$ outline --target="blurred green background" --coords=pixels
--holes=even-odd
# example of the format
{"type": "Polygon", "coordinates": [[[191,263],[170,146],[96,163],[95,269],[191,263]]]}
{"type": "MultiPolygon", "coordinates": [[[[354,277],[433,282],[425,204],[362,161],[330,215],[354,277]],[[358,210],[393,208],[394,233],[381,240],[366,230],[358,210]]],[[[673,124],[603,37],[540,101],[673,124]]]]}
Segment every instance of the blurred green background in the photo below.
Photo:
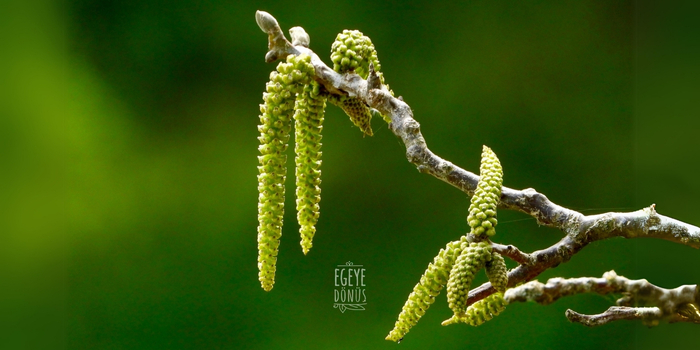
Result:
{"type": "MultiPolygon", "coordinates": [[[[5,2],[0,10],[0,73],[0,267],[3,281],[0,304],[0,348],[137,349],[328,349],[512,347],[652,349],[697,344],[697,324],[663,324],[651,330],[636,322],[620,322],[592,329],[566,321],[565,309],[598,314],[614,303],[614,298],[588,295],[567,298],[547,307],[531,304],[513,304],[501,316],[479,328],[439,325],[452,314],[442,295],[400,345],[385,341],[409,292],[440,248],[465,233],[468,198],[456,189],[419,172],[404,159],[405,148],[380,120],[374,120],[375,137],[364,137],[337,107],[328,106],[324,131],[321,215],[313,250],[305,257],[299,246],[291,177],[275,287],[269,294],[260,289],[256,267],[258,104],[273,64],[265,64],[266,36],[256,25],[253,14],[259,9],[273,13],[284,30],[300,24],[311,35],[311,46],[328,64],[331,41],[344,29],[359,29],[374,41],[389,85],[410,104],[432,151],[471,171],[477,171],[482,144],[494,149],[504,166],[506,187],[538,189],[556,203],[590,214],[608,211],[633,211],[654,203],[660,213],[700,226],[699,129],[700,59],[696,10],[679,2],[662,6],[630,1],[443,2],[195,1],[83,1],[5,2]],[[367,311],[341,313],[333,307],[334,267],[349,260],[366,268],[367,311]]],[[[644,278],[665,288],[700,282],[699,251],[664,241],[615,239],[592,244],[568,263],[542,274],[540,278],[598,276],[611,269],[630,278],[644,278]]],[[[497,240],[530,251],[548,246],[561,238],[562,232],[540,226],[523,214],[501,211],[497,240]]]]}

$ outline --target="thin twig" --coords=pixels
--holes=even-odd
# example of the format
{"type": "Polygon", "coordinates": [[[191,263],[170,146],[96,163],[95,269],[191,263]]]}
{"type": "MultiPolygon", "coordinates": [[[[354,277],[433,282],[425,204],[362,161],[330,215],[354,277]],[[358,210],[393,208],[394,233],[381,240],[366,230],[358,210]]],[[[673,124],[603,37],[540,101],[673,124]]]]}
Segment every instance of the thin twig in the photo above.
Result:
{"type": "Polygon", "coordinates": [[[571,321],[583,323],[588,326],[595,326],[619,319],[642,319],[646,324],[655,325],[661,320],[667,320],[671,322],[700,322],[700,313],[696,307],[700,302],[700,295],[697,285],[684,285],[671,290],[657,286],[644,279],[638,280],[631,280],[622,276],[618,276],[613,270],[603,274],[602,278],[586,277],[565,279],[561,278],[551,278],[545,283],[534,281],[506,290],[503,298],[510,303],[531,301],[544,305],[550,304],[563,297],[585,293],[594,293],[605,295],[613,293],[623,295],[616,303],[618,307],[612,307],[604,313],[596,315],[583,315],[571,310],[567,311],[566,315],[571,321]],[[631,307],[631,305],[644,305],[650,307],[631,307]]]}
{"type": "Polygon", "coordinates": [[[615,306],[611,307],[603,313],[594,315],[585,315],[569,309],[565,313],[566,317],[572,322],[580,323],[586,326],[591,327],[603,325],[613,321],[624,320],[641,320],[646,321],[647,324],[654,325],[656,320],[661,317],[662,314],[660,309],[656,307],[620,307],[615,306]]]}
{"type": "Polygon", "coordinates": [[[507,257],[516,262],[522,265],[527,265],[534,264],[535,260],[532,256],[521,251],[516,247],[512,245],[505,245],[493,242],[492,243],[493,252],[494,251],[502,255],[507,257]]]}

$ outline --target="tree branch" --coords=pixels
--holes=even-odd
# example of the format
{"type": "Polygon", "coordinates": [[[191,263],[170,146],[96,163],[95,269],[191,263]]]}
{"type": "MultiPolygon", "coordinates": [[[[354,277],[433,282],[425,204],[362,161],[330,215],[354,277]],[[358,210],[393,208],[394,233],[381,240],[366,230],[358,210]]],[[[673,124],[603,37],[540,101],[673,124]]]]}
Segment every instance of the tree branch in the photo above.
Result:
{"type": "Polygon", "coordinates": [[[594,315],[589,315],[581,314],[569,309],[565,313],[566,317],[572,322],[577,322],[589,327],[599,326],[613,321],[622,320],[635,320],[639,319],[648,324],[654,324],[654,321],[661,317],[662,314],[660,309],[656,307],[611,307],[603,313],[594,315]]]}
{"type": "Polygon", "coordinates": [[[697,285],[684,285],[674,289],[665,289],[652,284],[645,280],[631,280],[616,274],[614,270],[604,273],[602,278],[587,277],[566,279],[560,278],[549,279],[546,284],[537,281],[533,281],[507,290],[503,298],[510,303],[531,301],[544,305],[548,305],[563,297],[584,293],[595,293],[603,295],[614,293],[624,295],[616,301],[617,307],[612,307],[602,314],[594,315],[584,315],[568,309],[565,316],[574,322],[578,322],[588,326],[595,326],[622,319],[641,319],[645,324],[656,325],[661,320],[667,320],[671,322],[689,322],[700,323],[700,314],[697,307],[700,302],[700,293],[697,285]],[[631,307],[631,305],[643,305],[652,307],[631,307]]]}
{"type": "Polygon", "coordinates": [[[535,263],[535,259],[529,254],[524,253],[516,247],[512,245],[505,245],[493,242],[492,243],[492,247],[493,251],[498,253],[509,258],[514,261],[522,265],[530,265],[535,263]]]}
{"type": "MultiPolygon", "coordinates": [[[[626,213],[610,213],[586,216],[578,212],[553,203],[544,195],[531,188],[520,190],[503,187],[499,207],[522,212],[534,217],[539,224],[560,229],[566,234],[559,242],[545,249],[527,255],[514,248],[503,247],[501,252],[522,265],[509,272],[509,286],[531,280],[542,272],[567,261],[585,246],[592,242],[613,237],[635,238],[640,237],[660,238],[700,249],[700,228],[656,213],[654,205],[634,212],[626,213]]],[[[353,73],[340,74],[332,70],[311,50],[301,45],[294,46],[286,40],[274,17],[259,10],[255,15],[262,30],[268,34],[270,50],[265,57],[268,62],[286,57],[285,54],[308,54],[315,69],[315,79],[332,94],[348,95],[360,98],[369,106],[390,117],[389,129],[405,143],[407,159],[421,172],[429,174],[459,189],[472,197],[480,177],[455,165],[430,151],[420,129],[420,125],[413,117],[411,108],[402,99],[393,97],[386,87],[380,83],[376,73],[371,67],[367,81],[353,73]]],[[[470,291],[468,305],[481,300],[495,291],[488,282],[470,291]]]]}

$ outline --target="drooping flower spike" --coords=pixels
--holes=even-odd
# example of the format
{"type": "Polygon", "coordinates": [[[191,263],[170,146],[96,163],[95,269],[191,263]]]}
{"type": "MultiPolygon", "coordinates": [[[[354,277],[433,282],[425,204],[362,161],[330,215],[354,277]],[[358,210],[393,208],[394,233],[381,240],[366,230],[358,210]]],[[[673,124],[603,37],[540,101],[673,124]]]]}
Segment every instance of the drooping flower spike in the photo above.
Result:
{"type": "Polygon", "coordinates": [[[320,209],[319,205],[320,199],[321,167],[321,134],[327,95],[321,93],[319,84],[312,80],[298,96],[295,107],[296,111],[294,115],[295,123],[296,202],[297,218],[300,226],[301,244],[304,254],[308,253],[312,246],[312,240],[316,231],[315,226],[319,217],[320,209]]]}
{"type": "Polygon", "coordinates": [[[258,138],[260,142],[259,150],[258,183],[259,194],[258,211],[258,257],[259,279],[264,290],[268,291],[273,288],[279,244],[283,222],[285,191],[287,150],[291,129],[291,121],[297,100],[297,96],[305,85],[309,84],[314,71],[308,55],[289,55],[286,61],[279,64],[276,71],[271,73],[263,98],[265,103],[261,105],[261,123],[258,127],[260,134],[258,138]]]}

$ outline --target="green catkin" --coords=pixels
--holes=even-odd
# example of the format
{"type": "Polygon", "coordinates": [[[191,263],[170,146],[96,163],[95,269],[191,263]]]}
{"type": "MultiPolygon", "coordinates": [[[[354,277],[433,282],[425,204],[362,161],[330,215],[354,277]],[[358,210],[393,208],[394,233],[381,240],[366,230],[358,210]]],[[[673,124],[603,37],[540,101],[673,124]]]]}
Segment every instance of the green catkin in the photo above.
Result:
{"type": "Polygon", "coordinates": [[[507,269],[504,258],[499,254],[493,251],[491,261],[487,262],[485,266],[486,275],[494,288],[499,292],[505,292],[508,282],[507,269]]]}
{"type": "Polygon", "coordinates": [[[477,272],[482,269],[487,262],[491,260],[492,250],[490,243],[486,242],[478,242],[468,243],[464,242],[462,245],[462,250],[451,269],[447,286],[447,297],[449,306],[457,316],[463,316],[467,308],[467,302],[470,286],[477,272]]]}
{"type": "Polygon", "coordinates": [[[333,68],[336,72],[343,73],[353,71],[364,79],[367,79],[369,72],[369,64],[372,63],[376,72],[380,71],[381,66],[378,59],[376,50],[370,39],[361,32],[356,30],[344,30],[342,33],[338,34],[335,41],[332,45],[331,52],[331,59],[334,64],[333,68]]]}
{"type": "Polygon", "coordinates": [[[508,303],[503,297],[502,291],[491,295],[473,304],[468,308],[463,316],[458,316],[456,315],[449,319],[442,322],[442,325],[448,325],[456,323],[465,323],[474,326],[478,326],[492,319],[503,311],[504,311],[508,303]]]}
{"type": "MultiPolygon", "coordinates": [[[[334,65],[333,69],[337,72],[341,73],[354,72],[359,75],[364,79],[367,79],[369,72],[369,64],[372,63],[374,70],[379,75],[380,81],[383,85],[384,81],[383,75],[379,73],[381,66],[378,59],[376,50],[370,39],[357,30],[345,30],[338,35],[335,41],[332,45],[331,54],[331,59],[334,65]]],[[[362,132],[372,137],[371,120],[372,114],[370,108],[357,98],[348,96],[333,96],[328,100],[344,110],[354,124],[360,128],[362,132]]]]}
{"type": "Polygon", "coordinates": [[[264,290],[269,291],[273,288],[279,244],[283,222],[287,155],[284,154],[287,149],[291,130],[291,121],[297,95],[303,85],[309,82],[310,57],[306,55],[300,56],[289,55],[286,62],[280,63],[277,67],[277,71],[271,73],[263,98],[265,103],[260,105],[261,111],[259,130],[260,152],[258,169],[259,173],[258,178],[259,199],[258,206],[258,257],[259,279],[264,290]]]}
{"type": "Polygon", "coordinates": [[[483,146],[482,158],[480,169],[480,178],[475,193],[472,198],[467,220],[471,228],[471,233],[478,238],[484,235],[491,236],[495,235],[495,227],[497,224],[496,211],[501,194],[501,189],[503,178],[503,172],[499,160],[489,147],[483,146]]]}
{"type": "Polygon", "coordinates": [[[462,241],[455,241],[447,244],[446,248],[440,250],[439,254],[435,257],[433,262],[429,264],[419,283],[415,286],[398,317],[395,326],[385,339],[397,342],[401,341],[405,335],[418,321],[425,313],[448,281],[448,275],[456,258],[461,253],[462,241]]]}
{"type": "Polygon", "coordinates": [[[319,216],[321,162],[321,135],[326,97],[320,90],[320,85],[312,80],[297,97],[294,116],[295,122],[296,203],[297,217],[300,226],[301,244],[304,254],[308,253],[312,246],[312,240],[316,231],[315,226],[319,216]]]}

